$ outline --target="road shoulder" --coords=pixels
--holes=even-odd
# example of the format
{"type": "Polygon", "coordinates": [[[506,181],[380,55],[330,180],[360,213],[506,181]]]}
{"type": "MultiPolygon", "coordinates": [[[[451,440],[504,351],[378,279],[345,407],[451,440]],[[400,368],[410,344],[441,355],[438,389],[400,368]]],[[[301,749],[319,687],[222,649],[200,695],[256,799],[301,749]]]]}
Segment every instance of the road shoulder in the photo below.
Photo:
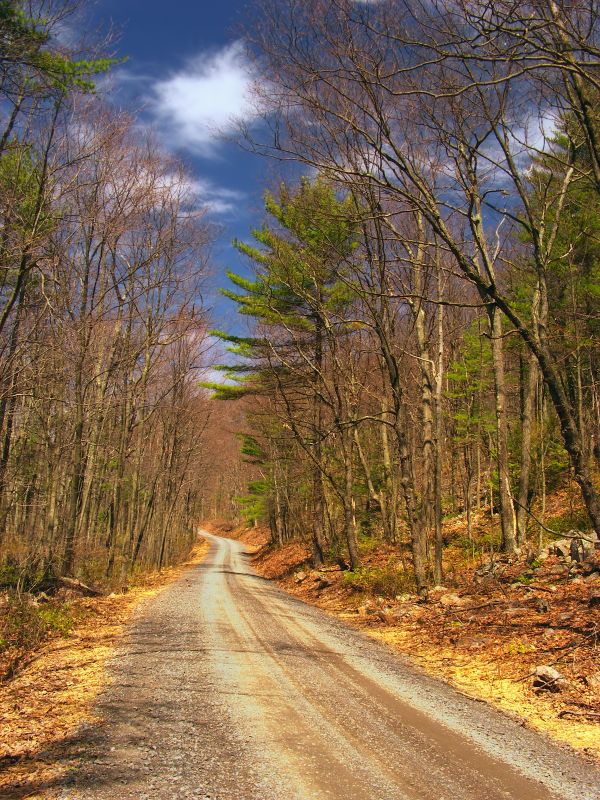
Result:
{"type": "Polygon", "coordinates": [[[128,625],[141,608],[174,582],[187,570],[202,561],[210,548],[203,539],[195,547],[186,562],[148,577],[125,593],[78,601],[78,622],[68,636],[56,638],[41,647],[32,661],[11,680],[0,687],[0,714],[2,734],[0,740],[0,793],[3,798],[42,798],[48,786],[56,784],[78,754],[73,747],[77,732],[96,723],[94,703],[109,681],[107,666],[128,625]]]}

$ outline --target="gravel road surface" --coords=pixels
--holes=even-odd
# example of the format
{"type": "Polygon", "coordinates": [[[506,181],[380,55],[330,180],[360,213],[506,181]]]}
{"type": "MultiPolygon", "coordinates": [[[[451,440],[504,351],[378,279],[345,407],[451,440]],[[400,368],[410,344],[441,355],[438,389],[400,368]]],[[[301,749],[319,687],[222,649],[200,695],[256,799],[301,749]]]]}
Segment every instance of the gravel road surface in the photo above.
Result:
{"type": "Polygon", "coordinates": [[[91,798],[151,800],[320,800],[340,798],[354,800],[599,800],[600,770],[479,702],[467,699],[439,681],[423,675],[398,656],[327,615],[292,598],[250,571],[242,544],[205,534],[212,544],[208,557],[146,606],[130,629],[112,665],[113,681],[102,697],[98,709],[105,722],[85,733],[84,757],[57,795],[65,800],[91,798]]]}

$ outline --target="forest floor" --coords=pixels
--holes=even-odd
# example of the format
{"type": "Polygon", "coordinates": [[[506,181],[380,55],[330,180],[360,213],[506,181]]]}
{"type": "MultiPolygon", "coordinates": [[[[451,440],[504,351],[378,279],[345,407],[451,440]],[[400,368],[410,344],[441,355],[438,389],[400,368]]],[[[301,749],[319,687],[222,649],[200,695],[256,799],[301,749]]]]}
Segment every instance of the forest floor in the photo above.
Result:
{"type": "Polygon", "coordinates": [[[41,645],[21,660],[13,676],[0,685],[0,796],[4,798],[37,797],[37,793],[30,793],[26,787],[55,782],[68,767],[61,756],[70,746],[70,740],[74,733],[95,723],[93,706],[107,679],[106,666],[126,626],[142,606],[168,586],[187,569],[204,558],[208,550],[207,542],[201,541],[196,545],[185,562],[158,573],[147,574],[125,592],[89,598],[70,593],[58,610],[61,616],[71,622],[63,631],[57,630],[41,645]]]}
{"type": "Polygon", "coordinates": [[[542,563],[527,564],[524,560],[508,563],[498,560],[492,573],[486,574],[486,559],[465,557],[464,549],[448,547],[445,586],[430,592],[427,602],[389,582],[392,566],[399,560],[396,548],[362,540],[361,571],[352,574],[333,564],[318,572],[310,569],[310,552],[298,542],[279,548],[269,547],[267,531],[259,529],[223,531],[223,525],[217,532],[242,540],[254,550],[253,567],[261,576],[274,580],[289,593],[332,614],[379,641],[404,654],[431,675],[440,677],[468,696],[487,702],[527,725],[600,760],[600,553],[596,550],[595,561],[584,570],[567,559],[551,556],[542,563]],[[533,669],[543,665],[557,669],[563,678],[553,691],[534,689],[533,669]]]}

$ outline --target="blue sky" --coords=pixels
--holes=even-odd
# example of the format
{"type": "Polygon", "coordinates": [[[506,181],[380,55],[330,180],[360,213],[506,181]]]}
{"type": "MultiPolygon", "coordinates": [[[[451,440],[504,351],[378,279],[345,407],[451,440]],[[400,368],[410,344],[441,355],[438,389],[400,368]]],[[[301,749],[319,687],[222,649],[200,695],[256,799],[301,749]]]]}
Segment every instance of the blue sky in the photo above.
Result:
{"type": "Polygon", "coordinates": [[[262,220],[262,196],[266,187],[275,183],[281,174],[280,165],[244,151],[237,145],[217,135],[217,130],[233,133],[232,119],[235,115],[252,122],[254,111],[248,95],[249,74],[240,39],[243,27],[249,16],[249,5],[239,0],[217,0],[213,2],[181,0],[98,0],[93,10],[94,20],[103,31],[113,25],[118,33],[117,53],[129,58],[113,75],[113,101],[122,106],[134,109],[142,121],[155,128],[165,148],[179,155],[193,172],[199,196],[209,206],[211,219],[220,227],[214,253],[214,275],[209,300],[214,307],[214,327],[231,328],[233,307],[223,298],[219,298],[216,287],[226,285],[225,268],[244,271],[245,263],[230,244],[233,237],[248,239],[251,228],[262,220]]]}

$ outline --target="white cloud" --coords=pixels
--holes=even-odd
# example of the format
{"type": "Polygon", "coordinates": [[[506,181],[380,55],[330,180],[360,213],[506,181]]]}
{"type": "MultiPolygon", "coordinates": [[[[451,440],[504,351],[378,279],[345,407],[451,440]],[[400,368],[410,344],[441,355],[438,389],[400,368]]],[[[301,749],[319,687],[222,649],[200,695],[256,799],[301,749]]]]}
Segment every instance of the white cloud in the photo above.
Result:
{"type": "Polygon", "coordinates": [[[251,72],[240,42],[235,42],[220,50],[199,54],[181,70],[154,85],[151,108],[160,126],[172,142],[178,147],[208,155],[213,154],[218,136],[232,132],[237,119],[250,120],[257,114],[250,96],[251,72]]]}
{"type": "Polygon", "coordinates": [[[190,190],[200,206],[204,207],[211,213],[217,215],[225,215],[234,211],[245,200],[246,196],[244,192],[239,191],[218,186],[214,184],[209,180],[196,178],[190,182],[190,190]]]}

